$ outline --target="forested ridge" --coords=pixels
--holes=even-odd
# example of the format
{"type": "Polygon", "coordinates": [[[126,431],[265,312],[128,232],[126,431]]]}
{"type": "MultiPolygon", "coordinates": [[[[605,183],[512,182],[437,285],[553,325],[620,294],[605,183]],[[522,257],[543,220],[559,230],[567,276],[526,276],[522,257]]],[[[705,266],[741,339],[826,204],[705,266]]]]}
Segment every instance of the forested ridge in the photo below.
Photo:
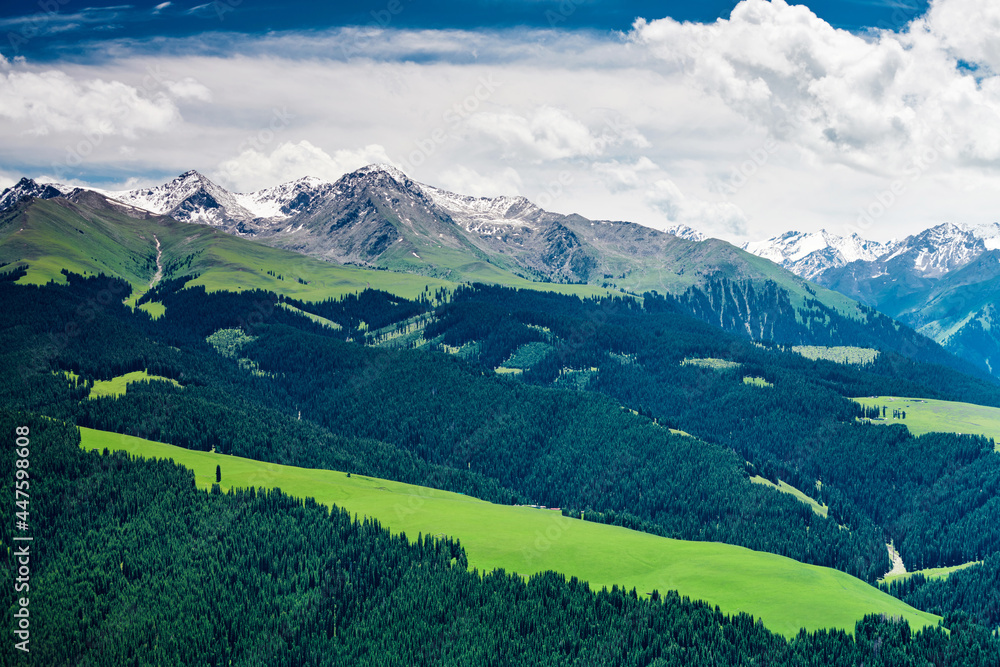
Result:
{"type": "MultiPolygon", "coordinates": [[[[30,657],[6,647],[0,654],[1,664],[92,665],[156,664],[163,665],[491,665],[781,665],[994,665],[1000,641],[961,615],[948,616],[943,627],[911,632],[907,625],[873,615],[858,622],[853,637],[841,631],[805,633],[785,641],[745,614],[730,618],[707,605],[666,591],[640,598],[635,590],[591,591],[586,583],[547,572],[525,580],[502,572],[468,572],[459,542],[422,536],[392,536],[378,524],[273,491],[247,489],[224,493],[197,490],[192,473],[167,461],[82,451],[74,427],[34,415],[0,410],[0,434],[27,427],[30,438],[33,553],[30,598],[30,657]]],[[[12,555],[5,553],[0,585],[13,587],[12,555]]],[[[2,464],[13,467],[14,448],[3,448],[2,464]]],[[[0,536],[9,545],[13,526],[3,523],[0,536]]],[[[5,476],[2,488],[12,497],[14,479],[5,476]]]]}
{"type": "MultiPolygon", "coordinates": [[[[136,435],[183,446],[296,465],[342,469],[463,492],[497,502],[527,502],[638,517],[648,531],[676,538],[724,541],[841,569],[871,581],[890,567],[877,529],[845,531],[799,502],[750,482],[745,462],[730,449],[679,436],[603,396],[506,381],[444,353],[373,349],[344,341],[358,332],[330,330],[275,306],[273,294],[206,294],[200,290],[174,290],[163,295],[167,315],[154,322],[113,302],[93,317],[100,336],[75,336],[50,364],[92,378],[141,369],[180,381],[182,390],[161,381],[133,386],[124,397],[80,400],[81,389],[70,390],[64,379],[49,372],[31,376],[32,391],[21,385],[12,389],[15,406],[42,410],[80,425],[136,435]],[[235,360],[223,358],[204,339],[206,332],[242,325],[254,336],[241,352],[262,372],[249,374],[235,360]],[[52,400],[51,392],[63,386],[62,400],[52,400]],[[41,402],[30,399],[38,390],[41,402]]],[[[88,300],[99,280],[75,280],[69,287],[30,288],[22,296],[25,309],[42,305],[72,321],[77,314],[59,301],[88,300]]],[[[58,315],[21,319],[43,329],[60,327],[58,315]]]]}
{"type": "MultiPolygon", "coordinates": [[[[1000,389],[992,382],[883,351],[873,363],[855,367],[809,360],[774,345],[754,343],[692,318],[679,305],[661,297],[588,299],[476,285],[411,301],[374,291],[316,305],[262,292],[208,293],[181,280],[161,284],[152,295],[167,308],[159,319],[121,305],[130,288],[122,280],[68,275],[68,285],[22,286],[0,279],[0,402],[4,407],[46,414],[69,423],[136,435],[188,447],[301,466],[332,468],[452,490],[503,503],[539,503],[660,535],[733,543],[840,569],[872,582],[890,567],[884,543],[893,540],[911,568],[959,564],[1000,553],[1000,463],[988,440],[937,433],[915,439],[902,428],[857,423],[864,409],[844,397],[858,395],[908,395],[1000,405],[1000,389]],[[138,370],[178,381],[131,384],[123,397],[86,398],[94,382],[138,370]],[[827,519],[794,498],[749,481],[754,474],[791,483],[829,507],[827,519]],[[372,328],[389,328],[418,316],[421,332],[400,339],[401,349],[370,347],[372,328]],[[531,364],[516,378],[493,373],[526,344],[536,345],[531,364]],[[223,355],[207,339],[218,331],[240,330],[223,355]],[[332,329],[282,306],[283,302],[336,323],[332,329]],[[720,358],[732,365],[715,369],[684,362],[720,358]],[[744,377],[760,378],[766,385],[746,384],[744,377]]],[[[916,605],[940,612],[965,612],[992,626],[996,618],[965,594],[907,592],[916,605]]]]}

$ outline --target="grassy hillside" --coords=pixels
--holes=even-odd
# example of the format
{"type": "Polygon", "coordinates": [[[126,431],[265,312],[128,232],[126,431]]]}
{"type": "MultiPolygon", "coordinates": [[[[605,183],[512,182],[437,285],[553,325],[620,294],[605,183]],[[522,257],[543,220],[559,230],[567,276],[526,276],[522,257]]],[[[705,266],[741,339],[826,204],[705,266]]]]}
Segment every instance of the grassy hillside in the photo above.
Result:
{"type": "Polygon", "coordinates": [[[781,492],[791,495],[810,507],[818,515],[824,517],[828,517],[828,507],[818,502],[814,499],[808,496],[797,488],[792,486],[781,480],[776,484],[767,479],[760,476],[752,476],[749,481],[773,488],[781,492]]]}
{"type": "Polygon", "coordinates": [[[89,398],[97,398],[105,396],[121,396],[126,393],[128,384],[146,381],[164,381],[173,384],[174,386],[181,387],[180,383],[172,379],[149,374],[145,371],[135,371],[111,379],[106,381],[96,381],[89,394],[89,398]]]}
{"type": "Polygon", "coordinates": [[[126,279],[138,293],[146,290],[157,271],[157,240],[161,243],[164,279],[199,273],[189,286],[204,285],[208,291],[263,289],[309,302],[335,298],[368,288],[383,290],[407,298],[415,298],[427,290],[452,289],[462,280],[474,280],[583,296],[605,295],[608,291],[597,287],[532,282],[491,265],[475,263],[455,267],[454,280],[412,274],[339,265],[236,237],[207,226],[178,222],[168,217],[132,218],[112,208],[97,208],[61,199],[37,200],[0,216],[0,263],[26,264],[29,272],[19,282],[34,284],[65,281],[61,270],[88,275],[101,273],[126,279]]]}
{"type": "Polygon", "coordinates": [[[919,574],[929,579],[946,579],[953,573],[981,563],[983,561],[974,561],[963,564],[949,567],[931,568],[887,576],[882,580],[885,584],[894,581],[904,580],[919,574]]]}
{"type": "Polygon", "coordinates": [[[879,354],[878,350],[851,346],[792,346],[792,351],[812,360],[817,360],[821,359],[843,364],[864,364],[874,362],[879,354]]]}
{"type": "Polygon", "coordinates": [[[1000,408],[988,407],[966,403],[929,399],[888,396],[878,396],[852,399],[866,406],[885,406],[887,410],[885,419],[872,422],[878,424],[903,424],[916,436],[931,432],[944,432],[982,435],[994,439],[998,444],[996,449],[1000,452],[1000,408]],[[892,413],[894,409],[906,410],[906,419],[894,418],[892,413]]]}
{"type": "Polygon", "coordinates": [[[729,613],[743,611],[759,616],[770,629],[790,637],[801,627],[812,629],[836,627],[850,631],[866,613],[880,613],[904,618],[916,627],[937,623],[937,617],[911,608],[859,580],[833,569],[806,565],[787,558],[719,543],[679,541],[611,526],[566,518],[556,511],[496,505],[454,493],[339,472],[290,467],[204,452],[197,452],[117,434],[81,428],[83,448],[121,450],[149,458],[168,458],[193,470],[199,485],[206,488],[215,482],[216,465],[221,466],[222,487],[270,487],[378,519],[395,532],[457,536],[468,553],[470,566],[485,572],[499,567],[524,575],[551,569],[590,582],[592,589],[615,584],[645,592],[675,589],[692,598],[707,600],[729,613]]]}

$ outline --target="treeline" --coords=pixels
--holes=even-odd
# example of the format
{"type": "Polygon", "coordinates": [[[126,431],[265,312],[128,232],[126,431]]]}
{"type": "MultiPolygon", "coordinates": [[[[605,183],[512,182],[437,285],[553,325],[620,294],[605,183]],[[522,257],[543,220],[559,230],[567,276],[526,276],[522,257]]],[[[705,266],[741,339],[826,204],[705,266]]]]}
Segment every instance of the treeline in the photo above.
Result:
{"type": "Polygon", "coordinates": [[[861,305],[859,318],[848,317],[814,298],[806,298],[800,307],[792,304],[788,292],[772,281],[757,284],[751,280],[708,279],[703,286],[692,286],[682,294],[662,297],[685,313],[728,331],[755,341],[767,341],[788,345],[854,346],[871,347],[904,355],[919,362],[944,366],[962,373],[985,379],[990,377],[988,372],[947,352],[943,347],[870,307],[861,305]]]}
{"type": "Polygon", "coordinates": [[[914,574],[908,577],[879,585],[881,589],[914,607],[940,615],[956,612],[966,613],[978,622],[990,628],[1000,628],[1000,554],[994,554],[978,564],[953,572],[946,577],[926,577],[921,574],[914,574]]]}
{"type": "MultiPolygon", "coordinates": [[[[33,665],[211,664],[253,664],[310,665],[488,664],[665,666],[771,664],[992,666],[1000,650],[1000,640],[960,615],[946,618],[945,627],[914,632],[904,623],[871,615],[858,623],[852,636],[842,631],[801,632],[790,640],[771,634],[760,622],[744,614],[730,618],[706,604],[665,592],[642,598],[633,590],[590,591],[587,584],[549,572],[524,579],[501,572],[468,572],[464,552],[457,541],[392,535],[378,524],[273,491],[251,489],[225,493],[196,490],[192,473],[170,462],[136,459],[122,453],[84,453],[74,428],[42,417],[1,411],[0,433],[11,435],[17,425],[30,428],[33,557],[30,584],[30,657],[33,665]]],[[[10,551],[4,551],[0,585],[12,590],[15,572],[10,551]]],[[[3,665],[20,665],[25,657],[9,647],[0,656],[3,665]]],[[[0,464],[13,468],[14,448],[2,448],[0,464]]],[[[0,537],[10,545],[13,525],[3,522],[0,537]]],[[[3,477],[4,494],[13,498],[13,477],[3,477]]]]}
{"type": "MultiPolygon", "coordinates": [[[[198,289],[161,293],[167,313],[156,321],[122,307],[110,307],[94,316],[102,336],[79,335],[76,369],[85,379],[108,375],[89,359],[114,357],[114,368],[148,371],[179,380],[182,390],[161,382],[131,386],[124,397],[81,401],[82,393],[53,371],[69,363],[60,350],[42,359],[31,378],[40,388],[25,393],[10,372],[0,374],[9,396],[21,396],[21,405],[84,425],[189,447],[302,466],[336,468],[467,493],[498,502],[535,502],[574,509],[633,514],[654,532],[679,538],[715,540],[765,550],[874,579],[890,566],[877,530],[842,531],[795,500],[749,482],[744,460],[729,449],[670,434],[668,430],[622,409],[611,399],[504,381],[446,355],[372,349],[336,340],[338,333],[281,308],[259,311],[256,306],[273,302],[257,293],[205,295],[198,289]],[[257,338],[241,349],[264,374],[257,375],[241,370],[236,360],[223,358],[199,336],[220,327],[238,326],[245,312],[260,312],[262,319],[246,326],[257,338]]],[[[51,321],[71,316],[76,293],[69,287],[51,286],[28,292],[33,298],[11,303],[28,310],[44,302],[50,314],[10,337],[15,349],[43,337],[51,321]]],[[[25,321],[14,308],[0,315],[0,322],[25,321]]],[[[558,330],[558,312],[547,323],[558,330]]]]}
{"type": "Polygon", "coordinates": [[[393,443],[432,463],[475,472],[541,504],[602,512],[628,512],[656,526],[653,532],[678,538],[721,541],[778,553],[806,562],[834,566],[872,581],[890,566],[881,536],[875,529],[842,532],[835,522],[817,516],[805,505],[750,482],[742,459],[734,451],[676,434],[600,396],[512,383],[491,374],[485,377],[459,360],[443,355],[366,348],[275,326],[244,350],[262,369],[279,377],[284,390],[306,417],[330,429],[393,443]]]}
{"type": "Polygon", "coordinates": [[[907,562],[919,567],[954,565],[1000,551],[1000,534],[994,528],[1000,519],[998,479],[1000,463],[987,440],[941,433],[916,439],[903,428],[856,424],[856,418],[865,416],[864,408],[843,396],[882,394],[919,395],[998,404],[1000,389],[995,383],[883,353],[875,363],[862,368],[803,358],[772,346],[753,344],[686,317],[675,302],[647,294],[642,306],[622,299],[582,300],[541,293],[526,294],[499,287],[459,288],[449,305],[439,309],[435,331],[453,346],[472,341],[479,332],[466,320],[507,319],[506,328],[495,326],[486,335],[497,350],[489,361],[510,353],[528,337],[503,334],[537,326],[548,328],[554,351],[521,376],[527,383],[550,384],[564,367],[599,367],[589,386],[662,423],[731,449],[753,464],[753,470],[773,480],[782,479],[828,505],[831,517],[854,531],[870,536],[884,529],[901,550],[907,562]],[[681,363],[696,358],[733,361],[738,367],[722,370],[681,363]],[[743,377],[761,377],[774,386],[764,389],[743,383],[743,377]]]}

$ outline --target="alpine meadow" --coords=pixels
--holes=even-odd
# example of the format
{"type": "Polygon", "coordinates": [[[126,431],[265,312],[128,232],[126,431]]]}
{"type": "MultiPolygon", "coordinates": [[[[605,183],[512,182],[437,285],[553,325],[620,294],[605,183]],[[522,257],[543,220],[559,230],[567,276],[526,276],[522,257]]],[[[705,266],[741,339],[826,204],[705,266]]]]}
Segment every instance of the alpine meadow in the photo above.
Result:
{"type": "Polygon", "coordinates": [[[1000,9],[986,0],[839,3],[750,0],[708,4],[551,0],[315,3],[242,0],[87,5],[16,0],[0,8],[0,447],[5,635],[0,667],[160,665],[321,667],[418,665],[1000,667],[1000,226],[993,214],[1000,189],[1000,9]]]}

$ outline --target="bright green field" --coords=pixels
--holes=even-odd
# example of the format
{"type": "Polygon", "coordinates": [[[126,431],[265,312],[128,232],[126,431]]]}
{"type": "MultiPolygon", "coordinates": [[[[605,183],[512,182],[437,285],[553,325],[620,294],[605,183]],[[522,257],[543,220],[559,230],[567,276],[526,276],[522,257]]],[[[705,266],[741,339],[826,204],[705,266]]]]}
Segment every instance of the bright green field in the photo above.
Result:
{"type": "Polygon", "coordinates": [[[149,374],[145,371],[137,371],[115,377],[108,381],[95,381],[88,398],[97,398],[107,396],[122,396],[126,393],[127,385],[131,383],[154,380],[170,382],[178,387],[183,386],[175,380],[159,376],[149,374]]]}
{"type": "Polygon", "coordinates": [[[907,579],[919,573],[927,578],[947,578],[951,573],[982,563],[982,561],[974,561],[955,566],[936,568],[930,568],[902,574],[889,575],[882,580],[887,583],[897,580],[907,579]]]}
{"type": "Polygon", "coordinates": [[[802,502],[810,506],[816,514],[825,517],[828,515],[828,507],[819,503],[813,498],[809,497],[805,493],[781,480],[778,485],[763,477],[759,476],[752,476],[749,481],[773,488],[779,491],[793,496],[802,502]]]}
{"type": "Polygon", "coordinates": [[[549,570],[580,578],[596,589],[615,584],[647,593],[674,589],[694,599],[705,599],[728,613],[743,611],[758,617],[772,630],[791,637],[801,626],[811,630],[834,627],[852,631],[857,620],[869,612],[903,617],[916,627],[937,623],[938,617],[914,609],[851,576],[832,569],[808,565],[783,557],[718,543],[673,540],[626,529],[567,518],[554,511],[497,505],[458,494],[334,471],[296,468],[205,452],[197,452],[131,437],[83,428],[81,432],[84,449],[124,450],[139,456],[170,459],[193,470],[199,487],[208,488],[215,480],[216,465],[221,466],[222,487],[276,487],[298,497],[311,497],[326,505],[335,504],[357,514],[374,517],[395,532],[458,536],[468,555],[470,566],[485,572],[499,567],[524,575],[549,570]]]}
{"type": "Polygon", "coordinates": [[[851,399],[866,406],[887,406],[886,419],[871,422],[878,424],[904,424],[915,436],[931,432],[946,432],[983,435],[994,439],[1000,452],[1000,408],[986,407],[973,404],[926,399],[884,396],[851,399]],[[892,411],[895,407],[906,411],[906,420],[892,418],[892,411]]]}

